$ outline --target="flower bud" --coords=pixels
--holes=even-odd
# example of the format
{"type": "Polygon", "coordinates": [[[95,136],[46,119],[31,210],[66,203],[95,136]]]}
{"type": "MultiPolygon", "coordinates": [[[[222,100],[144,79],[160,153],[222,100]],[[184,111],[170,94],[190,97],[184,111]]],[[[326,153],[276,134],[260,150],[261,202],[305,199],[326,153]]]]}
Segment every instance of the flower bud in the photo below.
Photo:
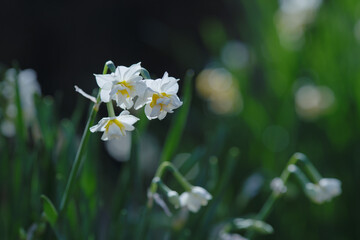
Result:
{"type": "Polygon", "coordinates": [[[167,197],[170,203],[173,204],[176,209],[180,207],[180,201],[179,194],[175,191],[171,190],[167,192],[167,197]]]}

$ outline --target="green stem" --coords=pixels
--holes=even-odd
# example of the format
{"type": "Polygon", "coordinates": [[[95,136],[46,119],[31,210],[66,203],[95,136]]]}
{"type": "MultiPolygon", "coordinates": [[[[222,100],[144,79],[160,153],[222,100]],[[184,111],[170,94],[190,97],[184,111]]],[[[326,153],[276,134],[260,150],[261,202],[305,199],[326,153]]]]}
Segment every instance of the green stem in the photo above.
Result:
{"type": "Polygon", "coordinates": [[[150,187],[151,194],[153,194],[157,191],[157,187],[160,180],[165,171],[165,170],[169,170],[184,188],[186,192],[187,191],[191,191],[192,186],[183,176],[174,166],[172,163],[166,161],[166,162],[161,163],[157,171],[150,187]]]}
{"type": "Polygon", "coordinates": [[[17,66],[15,68],[15,77],[14,75],[15,81],[15,99],[17,111],[16,123],[17,127],[16,129],[18,132],[18,136],[20,136],[20,141],[24,144],[25,144],[27,137],[26,127],[25,125],[22,107],[21,104],[21,99],[19,85],[19,80],[18,76],[19,74],[19,70],[17,66]]]}
{"type": "MultiPolygon", "coordinates": [[[[166,185],[161,182],[161,178],[167,169],[168,170],[169,170],[184,188],[187,191],[191,191],[192,186],[183,176],[174,166],[173,164],[167,161],[163,162],[162,162],[157,170],[155,175],[150,186],[150,195],[151,195],[155,194],[160,184],[163,184],[161,187],[165,190],[169,190],[171,189],[166,189],[167,187],[166,185]]],[[[147,221],[147,217],[150,213],[152,209],[153,205],[153,201],[152,197],[149,197],[148,202],[145,209],[144,208],[143,213],[141,216],[139,225],[136,236],[136,239],[144,239],[143,237],[146,232],[147,225],[148,225],[147,221]]]]}
{"type": "Polygon", "coordinates": [[[114,117],[116,116],[114,110],[112,102],[112,100],[111,100],[107,103],[106,104],[108,113],[110,117],[114,117]]]}
{"type": "MultiPolygon", "coordinates": [[[[65,191],[62,198],[59,210],[59,215],[61,215],[66,207],[68,203],[71,194],[75,185],[76,179],[81,169],[80,168],[82,165],[84,161],[83,155],[84,155],[86,149],[90,134],[89,128],[94,124],[94,121],[98,111],[100,102],[100,91],[97,97],[97,101],[94,105],[92,109],[88,120],[85,128],[83,134],[72,168],[68,180],[65,191]]],[[[108,67],[106,63],[103,70],[103,74],[106,74],[108,70],[108,67]]]]}
{"type": "MultiPolygon", "coordinates": [[[[273,192],[269,197],[263,206],[258,214],[257,213],[256,219],[263,221],[265,220],[270,213],[273,208],[274,204],[276,201],[281,195],[273,192]]],[[[287,164],[280,177],[284,184],[285,185],[291,173],[288,168],[290,165],[294,165],[299,161],[297,160],[301,160],[301,156],[298,152],[292,155],[287,164]]],[[[247,235],[246,234],[246,238],[250,239],[255,235],[255,231],[249,231],[247,235]]]]}
{"type": "Polygon", "coordinates": [[[318,183],[322,177],[320,173],[319,173],[315,167],[308,158],[304,154],[300,153],[296,153],[296,158],[300,160],[299,161],[303,163],[306,171],[310,177],[313,182],[318,183]]]}

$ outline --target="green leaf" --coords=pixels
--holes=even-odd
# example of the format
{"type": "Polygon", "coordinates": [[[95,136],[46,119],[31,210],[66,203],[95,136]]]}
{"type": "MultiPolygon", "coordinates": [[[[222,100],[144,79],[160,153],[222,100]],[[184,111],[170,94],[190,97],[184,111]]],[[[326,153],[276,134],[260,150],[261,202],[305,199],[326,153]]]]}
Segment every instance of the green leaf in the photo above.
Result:
{"type": "Polygon", "coordinates": [[[57,211],[50,199],[44,195],[41,195],[41,199],[43,200],[43,209],[49,223],[54,227],[55,224],[57,220],[58,216],[58,215],[57,211]]]}
{"type": "Polygon", "coordinates": [[[161,162],[170,161],[178,145],[181,138],[182,133],[184,129],[188,114],[190,107],[192,95],[192,88],[191,90],[193,75],[194,77],[194,73],[192,70],[188,70],[186,74],[185,79],[183,99],[184,104],[180,108],[177,114],[172,123],[171,128],[166,138],[165,145],[163,149],[161,158],[161,162]]]}

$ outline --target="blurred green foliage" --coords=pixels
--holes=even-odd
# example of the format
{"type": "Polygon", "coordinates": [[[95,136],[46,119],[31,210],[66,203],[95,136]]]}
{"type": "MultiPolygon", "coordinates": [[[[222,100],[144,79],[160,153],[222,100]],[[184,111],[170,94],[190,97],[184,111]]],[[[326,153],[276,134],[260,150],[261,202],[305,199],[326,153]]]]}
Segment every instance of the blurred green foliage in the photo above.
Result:
{"type": "MultiPolygon", "coordinates": [[[[252,216],[258,212],[270,193],[269,183],[272,178],[279,176],[293,152],[304,152],[325,177],[336,177],[342,181],[343,194],[331,202],[319,205],[310,202],[305,196],[296,181],[290,181],[287,194],[277,202],[267,221],[274,227],[274,233],[256,239],[356,239],[360,237],[359,222],[360,211],[357,203],[360,199],[358,187],[360,180],[359,145],[360,127],[360,37],[356,37],[356,25],[360,18],[360,5],[356,0],[335,1],[324,1],[317,10],[313,20],[305,25],[301,37],[293,42],[283,43],[277,23],[280,5],[275,1],[224,1],[225,5],[234,12],[242,10],[234,21],[235,35],[231,35],[226,23],[216,18],[205,19],[199,27],[199,32],[210,56],[207,68],[224,68],[231,74],[242,97],[243,108],[228,114],[216,114],[207,107],[205,102],[196,95],[194,82],[194,96],[183,133],[172,160],[194,185],[204,186],[213,196],[213,200],[197,214],[171,209],[174,215],[168,218],[158,206],[154,208],[146,220],[147,239],[211,239],[219,226],[229,219],[252,216]],[[334,102],[327,112],[314,118],[306,118],[297,111],[296,95],[302,80],[316,86],[325,86],[332,91],[334,102]],[[240,39],[248,51],[248,63],[241,67],[229,67],[222,59],[223,48],[228,42],[240,39]],[[186,152],[191,155],[178,154],[186,152]]],[[[57,112],[62,97],[35,97],[36,109],[36,125],[29,133],[25,142],[19,133],[14,138],[0,137],[1,156],[0,167],[0,210],[1,214],[0,231],[5,239],[17,239],[21,228],[27,230],[38,229],[32,234],[42,234],[42,239],[53,239],[56,235],[50,228],[34,227],[33,222],[41,222],[43,209],[40,197],[43,193],[58,207],[77,150],[88,103],[79,98],[71,119],[61,119],[61,113],[57,112]]],[[[130,160],[123,163],[116,163],[106,154],[98,135],[91,136],[85,163],[77,185],[57,235],[67,239],[131,239],[138,230],[146,201],[146,192],[153,175],[139,166],[137,139],[143,138],[143,131],[155,136],[162,147],[170,144],[164,142],[169,128],[169,118],[182,119],[178,125],[184,124],[184,116],[175,114],[163,121],[152,121],[139,132],[134,134],[130,160]]],[[[179,66],[191,56],[179,48],[173,53],[179,62],[179,66]]],[[[188,44],[193,47],[192,42],[177,40],[176,45],[188,44]]],[[[169,179],[169,185],[176,190],[180,187],[169,179]]],[[[153,162],[155,170],[159,162],[153,162]]]]}

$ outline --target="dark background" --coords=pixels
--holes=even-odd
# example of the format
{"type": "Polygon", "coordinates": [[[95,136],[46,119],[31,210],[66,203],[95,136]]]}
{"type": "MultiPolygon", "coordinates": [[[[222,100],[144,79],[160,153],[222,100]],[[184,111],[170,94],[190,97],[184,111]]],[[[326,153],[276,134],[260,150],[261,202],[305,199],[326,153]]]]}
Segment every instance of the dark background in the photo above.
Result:
{"type": "Polygon", "coordinates": [[[0,61],[4,64],[11,66],[13,60],[17,61],[22,69],[32,68],[37,71],[43,94],[54,94],[56,90],[63,91],[67,97],[65,101],[74,102],[73,85],[78,85],[88,92],[96,86],[91,73],[101,73],[104,61],[111,60],[116,64],[128,66],[139,61],[156,76],[162,76],[163,72],[168,71],[171,75],[181,78],[189,67],[199,72],[211,56],[204,45],[199,32],[201,24],[212,18],[222,19],[229,30],[235,27],[231,23],[239,17],[239,12],[232,16],[231,6],[224,4],[220,1],[108,1],[104,2],[94,1],[5,1],[1,4],[0,15],[1,36],[0,43],[0,61]]]}
{"type": "MultiPolygon", "coordinates": [[[[275,229],[275,234],[263,239],[359,239],[359,199],[360,167],[359,163],[360,119],[360,47],[354,36],[354,27],[360,16],[360,6],[357,0],[339,1],[335,0],[323,1],[315,22],[307,28],[304,34],[305,42],[300,50],[287,50],[280,44],[273,19],[279,7],[277,1],[196,1],[82,1],[2,1],[0,7],[0,62],[9,68],[13,61],[17,61],[21,69],[34,68],[37,72],[43,95],[55,95],[58,91],[63,95],[59,113],[60,117],[69,117],[74,110],[74,102],[79,98],[73,86],[77,85],[90,93],[96,86],[92,73],[101,73],[104,63],[111,59],[115,64],[128,66],[141,61],[143,67],[149,70],[153,78],[162,76],[165,70],[172,76],[182,79],[187,69],[192,68],[197,74],[211,62],[219,62],[220,51],[227,41],[239,40],[248,46],[253,57],[247,69],[235,73],[243,95],[244,105],[243,112],[228,116],[218,116],[210,112],[194,92],[194,100],[179,151],[193,151],[196,146],[207,144],[208,136],[213,137],[216,128],[224,127],[227,137],[219,140],[223,148],[219,154],[219,169],[223,169],[227,150],[233,146],[238,146],[242,154],[221,205],[223,212],[214,218],[211,227],[227,218],[238,217],[258,211],[268,196],[268,185],[264,187],[260,195],[250,201],[245,209],[232,208],[235,198],[241,191],[244,181],[254,172],[261,173],[265,178],[266,185],[273,177],[279,176],[289,157],[297,150],[305,153],[324,176],[339,178],[343,184],[343,194],[330,203],[319,206],[310,202],[300,190],[295,190],[276,205],[268,221],[275,229]],[[330,113],[312,121],[301,119],[296,113],[294,103],[294,82],[301,77],[309,77],[317,85],[325,85],[333,90],[336,100],[335,105],[330,113]],[[265,128],[276,125],[283,127],[289,135],[289,145],[278,153],[264,145],[263,135],[265,128]]],[[[104,173],[115,164],[104,160],[104,173]]],[[[159,132],[161,144],[167,131],[159,132]]],[[[289,188],[299,189],[294,180],[289,188]]],[[[165,119],[165,125],[171,120],[165,119]]],[[[277,142],[275,136],[271,141],[277,142]]]]}

